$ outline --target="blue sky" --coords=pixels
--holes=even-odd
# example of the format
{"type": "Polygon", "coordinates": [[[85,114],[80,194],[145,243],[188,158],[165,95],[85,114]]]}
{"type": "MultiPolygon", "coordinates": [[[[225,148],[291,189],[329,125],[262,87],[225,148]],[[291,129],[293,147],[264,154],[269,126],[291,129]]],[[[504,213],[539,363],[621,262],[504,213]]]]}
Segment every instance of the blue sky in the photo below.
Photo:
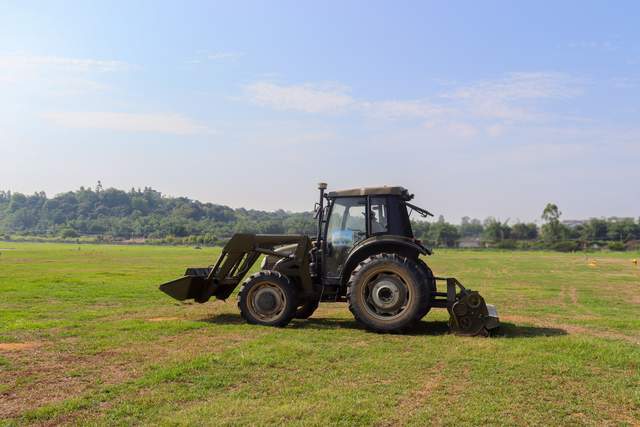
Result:
{"type": "Polygon", "coordinates": [[[14,2],[0,2],[0,188],[30,193],[42,189],[50,195],[103,181],[103,185],[124,188],[151,186],[163,192],[241,208],[309,210],[316,198],[316,183],[324,179],[332,189],[389,184],[406,186],[416,194],[416,202],[456,223],[463,216],[536,220],[547,201],[557,202],[567,219],[600,216],[640,216],[640,2],[425,2],[154,2],[14,2]]]}

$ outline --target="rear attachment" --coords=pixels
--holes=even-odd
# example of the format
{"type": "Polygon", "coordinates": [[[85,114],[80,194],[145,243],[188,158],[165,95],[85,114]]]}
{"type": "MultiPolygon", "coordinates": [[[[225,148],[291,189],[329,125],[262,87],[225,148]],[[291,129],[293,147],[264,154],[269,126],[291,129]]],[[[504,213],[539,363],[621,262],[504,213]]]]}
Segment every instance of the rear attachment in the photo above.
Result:
{"type": "Polygon", "coordinates": [[[468,336],[488,336],[490,331],[499,326],[499,319],[495,305],[487,304],[484,299],[478,292],[465,288],[456,278],[447,278],[435,277],[434,280],[439,281],[445,281],[447,286],[447,292],[435,292],[434,298],[431,306],[447,308],[450,315],[449,326],[452,332],[457,335],[468,336]]]}

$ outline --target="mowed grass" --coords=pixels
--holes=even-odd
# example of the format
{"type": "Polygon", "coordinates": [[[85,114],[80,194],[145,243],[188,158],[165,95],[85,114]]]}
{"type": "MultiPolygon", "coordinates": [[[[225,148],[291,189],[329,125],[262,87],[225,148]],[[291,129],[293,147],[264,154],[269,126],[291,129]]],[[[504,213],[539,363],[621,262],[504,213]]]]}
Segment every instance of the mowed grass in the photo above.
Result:
{"type": "Polygon", "coordinates": [[[433,310],[416,329],[405,335],[380,335],[364,331],[353,320],[345,304],[323,304],[310,321],[296,321],[281,330],[243,324],[232,296],[227,302],[213,301],[203,305],[178,303],[157,290],[158,284],[181,275],[187,266],[207,266],[214,261],[220,249],[0,243],[0,425],[55,424],[243,425],[248,424],[339,425],[617,424],[640,424],[640,269],[631,262],[640,254],[565,254],[544,252],[440,251],[426,260],[438,275],[458,277],[467,287],[479,290],[487,301],[496,304],[504,326],[489,339],[456,337],[447,333],[445,311],[433,310]]]}

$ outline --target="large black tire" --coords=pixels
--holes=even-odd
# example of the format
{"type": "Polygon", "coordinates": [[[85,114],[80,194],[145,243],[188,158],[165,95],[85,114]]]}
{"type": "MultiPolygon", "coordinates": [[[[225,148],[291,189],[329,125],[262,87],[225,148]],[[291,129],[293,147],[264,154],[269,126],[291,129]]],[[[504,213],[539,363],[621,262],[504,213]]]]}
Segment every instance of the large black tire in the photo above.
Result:
{"type": "Polygon", "coordinates": [[[436,286],[434,278],[433,272],[423,260],[418,258],[416,261],[416,263],[420,271],[423,276],[423,280],[427,287],[429,294],[429,303],[423,308],[423,312],[419,318],[421,319],[427,315],[431,308],[431,303],[434,297],[434,293],[436,292],[436,286]]]}
{"type": "Polygon", "coordinates": [[[296,289],[287,277],[276,271],[264,270],[250,276],[243,284],[238,295],[238,304],[242,317],[249,323],[270,326],[281,327],[287,325],[293,317],[298,306],[296,289]]]}
{"type": "Polygon", "coordinates": [[[315,311],[319,305],[319,300],[316,298],[309,300],[304,303],[299,307],[297,309],[294,315],[294,319],[308,319],[315,311]]]}
{"type": "Polygon", "coordinates": [[[370,330],[378,332],[399,332],[409,328],[419,321],[429,303],[431,295],[422,273],[415,261],[395,254],[382,253],[370,257],[361,262],[352,272],[348,284],[347,294],[349,301],[349,308],[356,320],[370,330]]]}

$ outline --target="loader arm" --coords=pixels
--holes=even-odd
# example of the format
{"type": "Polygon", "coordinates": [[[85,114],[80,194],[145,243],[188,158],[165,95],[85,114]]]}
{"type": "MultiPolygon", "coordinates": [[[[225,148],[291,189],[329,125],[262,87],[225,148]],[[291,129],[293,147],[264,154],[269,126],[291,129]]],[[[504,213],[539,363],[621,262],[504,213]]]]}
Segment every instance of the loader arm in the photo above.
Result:
{"type": "Polygon", "coordinates": [[[309,272],[309,252],[311,248],[311,241],[306,235],[262,235],[238,233],[234,235],[225,246],[213,267],[197,268],[188,268],[184,276],[161,285],[159,289],[177,300],[193,299],[197,302],[203,303],[209,300],[212,296],[224,300],[229,297],[234,290],[261,255],[267,255],[282,258],[281,267],[290,277],[298,277],[302,286],[305,291],[311,290],[311,280],[309,272]],[[278,245],[297,244],[295,251],[290,254],[283,254],[274,250],[278,245]]]}

